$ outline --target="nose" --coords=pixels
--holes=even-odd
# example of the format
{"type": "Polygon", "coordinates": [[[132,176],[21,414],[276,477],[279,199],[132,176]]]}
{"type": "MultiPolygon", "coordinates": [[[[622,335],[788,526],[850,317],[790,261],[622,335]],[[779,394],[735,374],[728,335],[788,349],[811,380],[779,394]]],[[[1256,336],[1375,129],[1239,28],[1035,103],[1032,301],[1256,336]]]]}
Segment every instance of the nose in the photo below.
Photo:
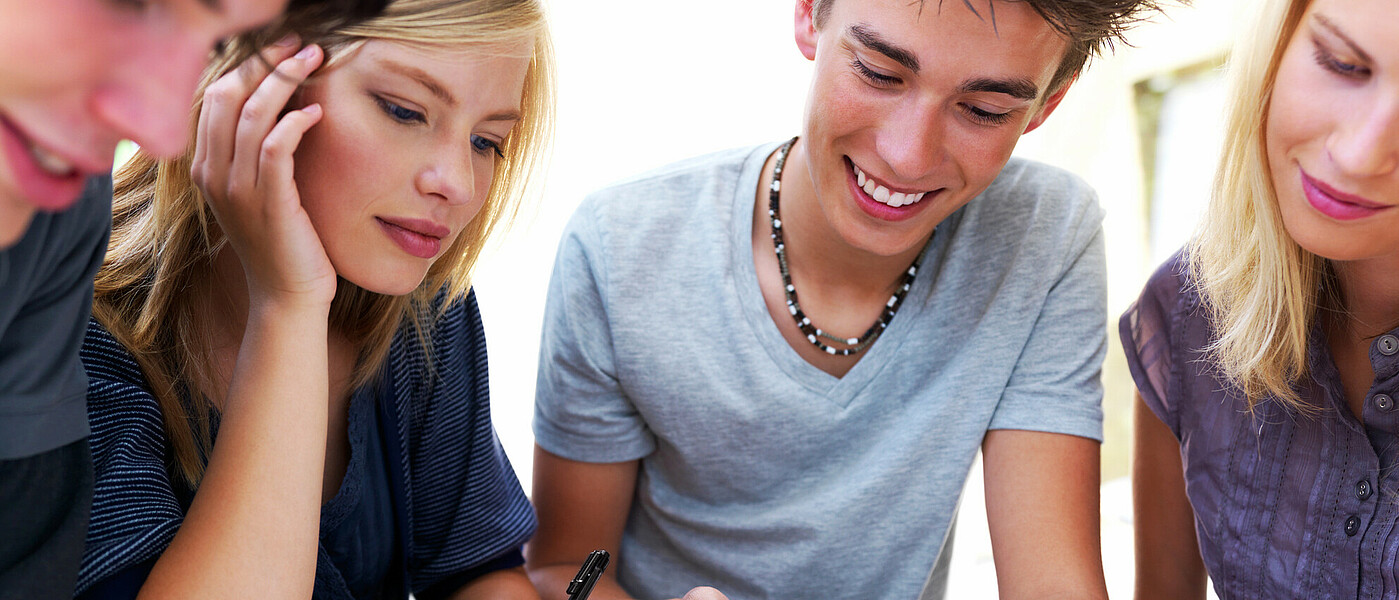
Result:
{"type": "Polygon", "coordinates": [[[1399,165],[1399,98],[1391,98],[1388,102],[1377,103],[1368,110],[1355,113],[1352,119],[1342,118],[1340,126],[1328,139],[1327,150],[1332,162],[1345,173],[1356,176],[1375,176],[1393,173],[1399,165]]]}
{"type": "Polygon", "coordinates": [[[145,150],[161,157],[175,157],[184,151],[188,141],[192,98],[213,43],[213,37],[173,31],[169,36],[134,40],[123,51],[129,53],[125,60],[119,61],[105,82],[96,89],[92,97],[92,110],[103,123],[117,134],[135,142],[145,150]]]}
{"type": "Polygon", "coordinates": [[[876,148],[881,158],[893,170],[893,174],[903,181],[914,181],[922,178],[936,169],[944,161],[946,154],[946,126],[937,109],[924,102],[910,101],[897,109],[877,132],[876,148]]]}
{"type": "Polygon", "coordinates": [[[418,173],[415,179],[415,184],[419,192],[451,205],[468,204],[473,198],[475,190],[475,166],[472,155],[469,151],[453,150],[431,151],[432,159],[418,173]]]}

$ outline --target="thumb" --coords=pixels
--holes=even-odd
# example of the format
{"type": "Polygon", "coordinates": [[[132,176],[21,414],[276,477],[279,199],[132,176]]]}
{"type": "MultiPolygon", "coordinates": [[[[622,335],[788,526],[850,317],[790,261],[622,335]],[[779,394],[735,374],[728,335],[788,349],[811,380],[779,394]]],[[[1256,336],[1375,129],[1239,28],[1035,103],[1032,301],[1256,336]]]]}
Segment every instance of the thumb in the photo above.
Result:
{"type": "Polygon", "coordinates": [[[691,589],[681,600],[727,600],[726,596],[714,588],[703,586],[691,589]]]}

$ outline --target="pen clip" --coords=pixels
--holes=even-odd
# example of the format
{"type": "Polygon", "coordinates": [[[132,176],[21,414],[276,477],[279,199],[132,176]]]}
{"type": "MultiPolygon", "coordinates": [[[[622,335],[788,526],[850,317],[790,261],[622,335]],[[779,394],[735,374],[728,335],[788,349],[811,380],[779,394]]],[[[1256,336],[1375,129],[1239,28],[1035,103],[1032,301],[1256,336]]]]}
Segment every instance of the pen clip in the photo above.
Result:
{"type": "Polygon", "coordinates": [[[610,554],[604,550],[595,550],[589,554],[575,577],[570,582],[566,591],[569,595],[569,600],[585,600],[610,561],[610,554]]]}

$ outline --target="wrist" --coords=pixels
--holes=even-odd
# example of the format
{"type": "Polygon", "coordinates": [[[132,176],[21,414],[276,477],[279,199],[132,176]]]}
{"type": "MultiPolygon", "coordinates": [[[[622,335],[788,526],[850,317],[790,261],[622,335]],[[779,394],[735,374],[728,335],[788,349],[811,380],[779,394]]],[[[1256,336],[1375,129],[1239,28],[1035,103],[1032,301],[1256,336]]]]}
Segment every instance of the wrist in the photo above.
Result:
{"type": "Polygon", "coordinates": [[[332,298],[324,298],[317,294],[285,294],[273,295],[251,294],[248,317],[248,328],[254,328],[255,324],[263,324],[271,326],[296,326],[298,331],[305,331],[307,327],[327,327],[332,298]]]}

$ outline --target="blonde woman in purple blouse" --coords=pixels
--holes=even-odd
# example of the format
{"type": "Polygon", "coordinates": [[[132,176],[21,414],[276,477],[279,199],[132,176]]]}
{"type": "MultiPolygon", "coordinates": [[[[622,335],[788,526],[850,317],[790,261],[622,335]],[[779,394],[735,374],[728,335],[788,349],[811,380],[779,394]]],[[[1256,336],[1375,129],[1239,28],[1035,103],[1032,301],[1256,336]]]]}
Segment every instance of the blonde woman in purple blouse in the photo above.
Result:
{"type": "Polygon", "coordinates": [[[1399,3],[1390,0],[1262,0],[1254,33],[1237,47],[1231,65],[1235,78],[1225,146],[1210,208],[1196,237],[1152,277],[1138,301],[1121,319],[1122,340],[1139,393],[1135,430],[1134,486],[1138,598],[1204,598],[1207,574],[1220,598],[1395,598],[1399,596],[1399,289],[1399,3]]]}

